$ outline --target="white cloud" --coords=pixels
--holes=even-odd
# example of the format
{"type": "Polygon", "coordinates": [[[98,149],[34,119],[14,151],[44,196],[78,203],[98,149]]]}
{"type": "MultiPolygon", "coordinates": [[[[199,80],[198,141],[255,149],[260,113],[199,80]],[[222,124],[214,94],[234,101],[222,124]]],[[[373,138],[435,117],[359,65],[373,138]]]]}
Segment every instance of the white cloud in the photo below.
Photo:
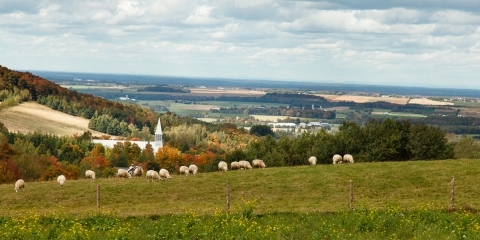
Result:
{"type": "Polygon", "coordinates": [[[349,0],[327,1],[213,0],[82,0],[64,1],[60,0],[26,1],[5,0],[0,2],[0,64],[11,68],[24,69],[28,67],[33,69],[133,73],[206,77],[259,78],[273,79],[353,81],[395,84],[406,77],[415,83],[423,81],[427,84],[434,84],[441,79],[445,82],[456,76],[455,82],[467,84],[477,79],[480,47],[480,7],[474,0],[454,1],[359,1],[349,0]]]}

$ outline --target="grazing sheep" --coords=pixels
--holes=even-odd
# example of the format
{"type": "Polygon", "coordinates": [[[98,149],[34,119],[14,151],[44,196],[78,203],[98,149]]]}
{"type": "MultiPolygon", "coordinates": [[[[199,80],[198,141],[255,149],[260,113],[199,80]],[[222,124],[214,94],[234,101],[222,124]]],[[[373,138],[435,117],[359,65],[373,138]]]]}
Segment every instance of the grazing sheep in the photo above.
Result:
{"type": "Polygon", "coordinates": [[[179,174],[183,174],[187,176],[189,175],[189,168],[186,166],[181,166],[179,169],[179,174]]]}
{"type": "Polygon", "coordinates": [[[192,164],[188,167],[190,173],[195,176],[196,176],[196,175],[198,171],[198,167],[196,165],[192,164]]]}
{"type": "Polygon", "coordinates": [[[309,164],[312,166],[316,165],[317,162],[317,158],[315,156],[311,156],[308,160],[309,164]]]}
{"type": "Polygon", "coordinates": [[[85,173],[85,178],[92,178],[90,179],[95,180],[96,176],[95,178],[95,172],[91,170],[87,170],[85,173]]]}
{"type": "Polygon", "coordinates": [[[218,165],[219,172],[220,171],[227,172],[228,170],[228,166],[226,162],[222,161],[220,161],[218,165]]]}
{"type": "Polygon", "coordinates": [[[353,156],[349,154],[345,154],[343,158],[343,162],[348,163],[354,163],[353,156]]]}
{"type": "Polygon", "coordinates": [[[57,182],[61,185],[59,186],[63,187],[66,180],[66,177],[64,175],[60,175],[59,177],[58,175],[57,182]]]}
{"type": "Polygon", "coordinates": [[[21,187],[22,191],[24,191],[24,180],[22,179],[20,179],[16,181],[14,190],[17,192],[20,190],[21,187]]]}
{"type": "Polygon", "coordinates": [[[252,169],[252,167],[250,163],[249,162],[245,160],[241,160],[240,162],[239,160],[240,169],[252,169]]]}
{"type": "Polygon", "coordinates": [[[264,162],[262,161],[264,160],[256,159],[252,161],[252,164],[253,168],[265,168],[266,166],[264,162]]]}
{"type": "Polygon", "coordinates": [[[167,179],[165,180],[170,180],[171,178],[171,177],[168,170],[164,169],[161,169],[159,172],[160,180],[167,179]]]}
{"type": "Polygon", "coordinates": [[[154,170],[148,170],[146,173],[146,178],[148,183],[149,179],[153,180],[151,181],[154,182],[155,182],[156,178],[157,179],[161,180],[160,177],[159,173],[154,170]]]}
{"type": "Polygon", "coordinates": [[[122,169],[118,169],[117,174],[117,178],[123,178],[121,179],[127,178],[131,179],[132,177],[130,173],[126,170],[122,169]]]}
{"type": "Polygon", "coordinates": [[[141,177],[143,175],[144,171],[142,167],[137,166],[134,171],[133,175],[136,177],[141,177]]]}
{"type": "Polygon", "coordinates": [[[338,154],[335,154],[333,157],[333,164],[338,164],[342,163],[342,156],[338,154]]]}
{"type": "Polygon", "coordinates": [[[236,170],[240,169],[240,165],[239,162],[235,161],[231,162],[231,170],[236,170]]]}

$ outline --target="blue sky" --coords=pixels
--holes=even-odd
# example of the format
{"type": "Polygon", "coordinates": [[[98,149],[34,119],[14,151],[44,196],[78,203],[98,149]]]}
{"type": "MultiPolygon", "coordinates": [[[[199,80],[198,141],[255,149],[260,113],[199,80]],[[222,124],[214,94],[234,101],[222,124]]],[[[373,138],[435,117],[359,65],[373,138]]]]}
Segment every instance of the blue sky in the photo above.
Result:
{"type": "Polygon", "coordinates": [[[161,75],[174,76],[279,80],[437,87],[452,88],[480,88],[480,4],[473,0],[406,0],[400,1],[370,0],[300,1],[240,0],[164,0],[141,1],[127,0],[69,0],[0,0],[0,65],[13,69],[161,75]]]}

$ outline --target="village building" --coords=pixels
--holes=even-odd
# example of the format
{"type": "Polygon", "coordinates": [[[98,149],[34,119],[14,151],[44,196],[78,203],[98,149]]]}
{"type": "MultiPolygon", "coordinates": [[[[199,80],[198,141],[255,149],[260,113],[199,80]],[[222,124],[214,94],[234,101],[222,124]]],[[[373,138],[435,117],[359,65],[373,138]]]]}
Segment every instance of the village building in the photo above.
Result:
{"type": "MultiPolygon", "coordinates": [[[[153,143],[149,141],[128,141],[132,144],[135,144],[142,149],[142,150],[146,148],[147,144],[151,145],[154,152],[155,154],[159,149],[163,148],[163,133],[162,131],[160,118],[159,117],[158,122],[156,127],[155,136],[155,140],[153,143]]],[[[127,142],[127,140],[104,140],[94,139],[91,141],[95,144],[101,144],[106,148],[113,148],[115,144],[119,142],[123,142],[121,143],[127,142]]]]}

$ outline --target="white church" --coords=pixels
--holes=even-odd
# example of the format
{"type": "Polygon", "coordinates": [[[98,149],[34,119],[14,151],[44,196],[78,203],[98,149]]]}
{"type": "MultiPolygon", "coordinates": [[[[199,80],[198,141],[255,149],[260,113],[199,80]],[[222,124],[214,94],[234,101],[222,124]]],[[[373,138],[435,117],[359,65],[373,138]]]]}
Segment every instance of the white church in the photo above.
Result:
{"type": "MultiPolygon", "coordinates": [[[[163,134],[161,126],[160,118],[159,117],[155,133],[155,140],[152,144],[150,141],[129,141],[132,145],[135,144],[139,146],[142,150],[146,148],[147,144],[151,144],[152,147],[155,154],[159,149],[163,148],[163,140],[162,136],[163,134]]],[[[128,142],[126,141],[128,140],[102,140],[94,139],[91,141],[95,144],[101,144],[106,148],[113,148],[116,143],[121,142],[128,142]]]]}

